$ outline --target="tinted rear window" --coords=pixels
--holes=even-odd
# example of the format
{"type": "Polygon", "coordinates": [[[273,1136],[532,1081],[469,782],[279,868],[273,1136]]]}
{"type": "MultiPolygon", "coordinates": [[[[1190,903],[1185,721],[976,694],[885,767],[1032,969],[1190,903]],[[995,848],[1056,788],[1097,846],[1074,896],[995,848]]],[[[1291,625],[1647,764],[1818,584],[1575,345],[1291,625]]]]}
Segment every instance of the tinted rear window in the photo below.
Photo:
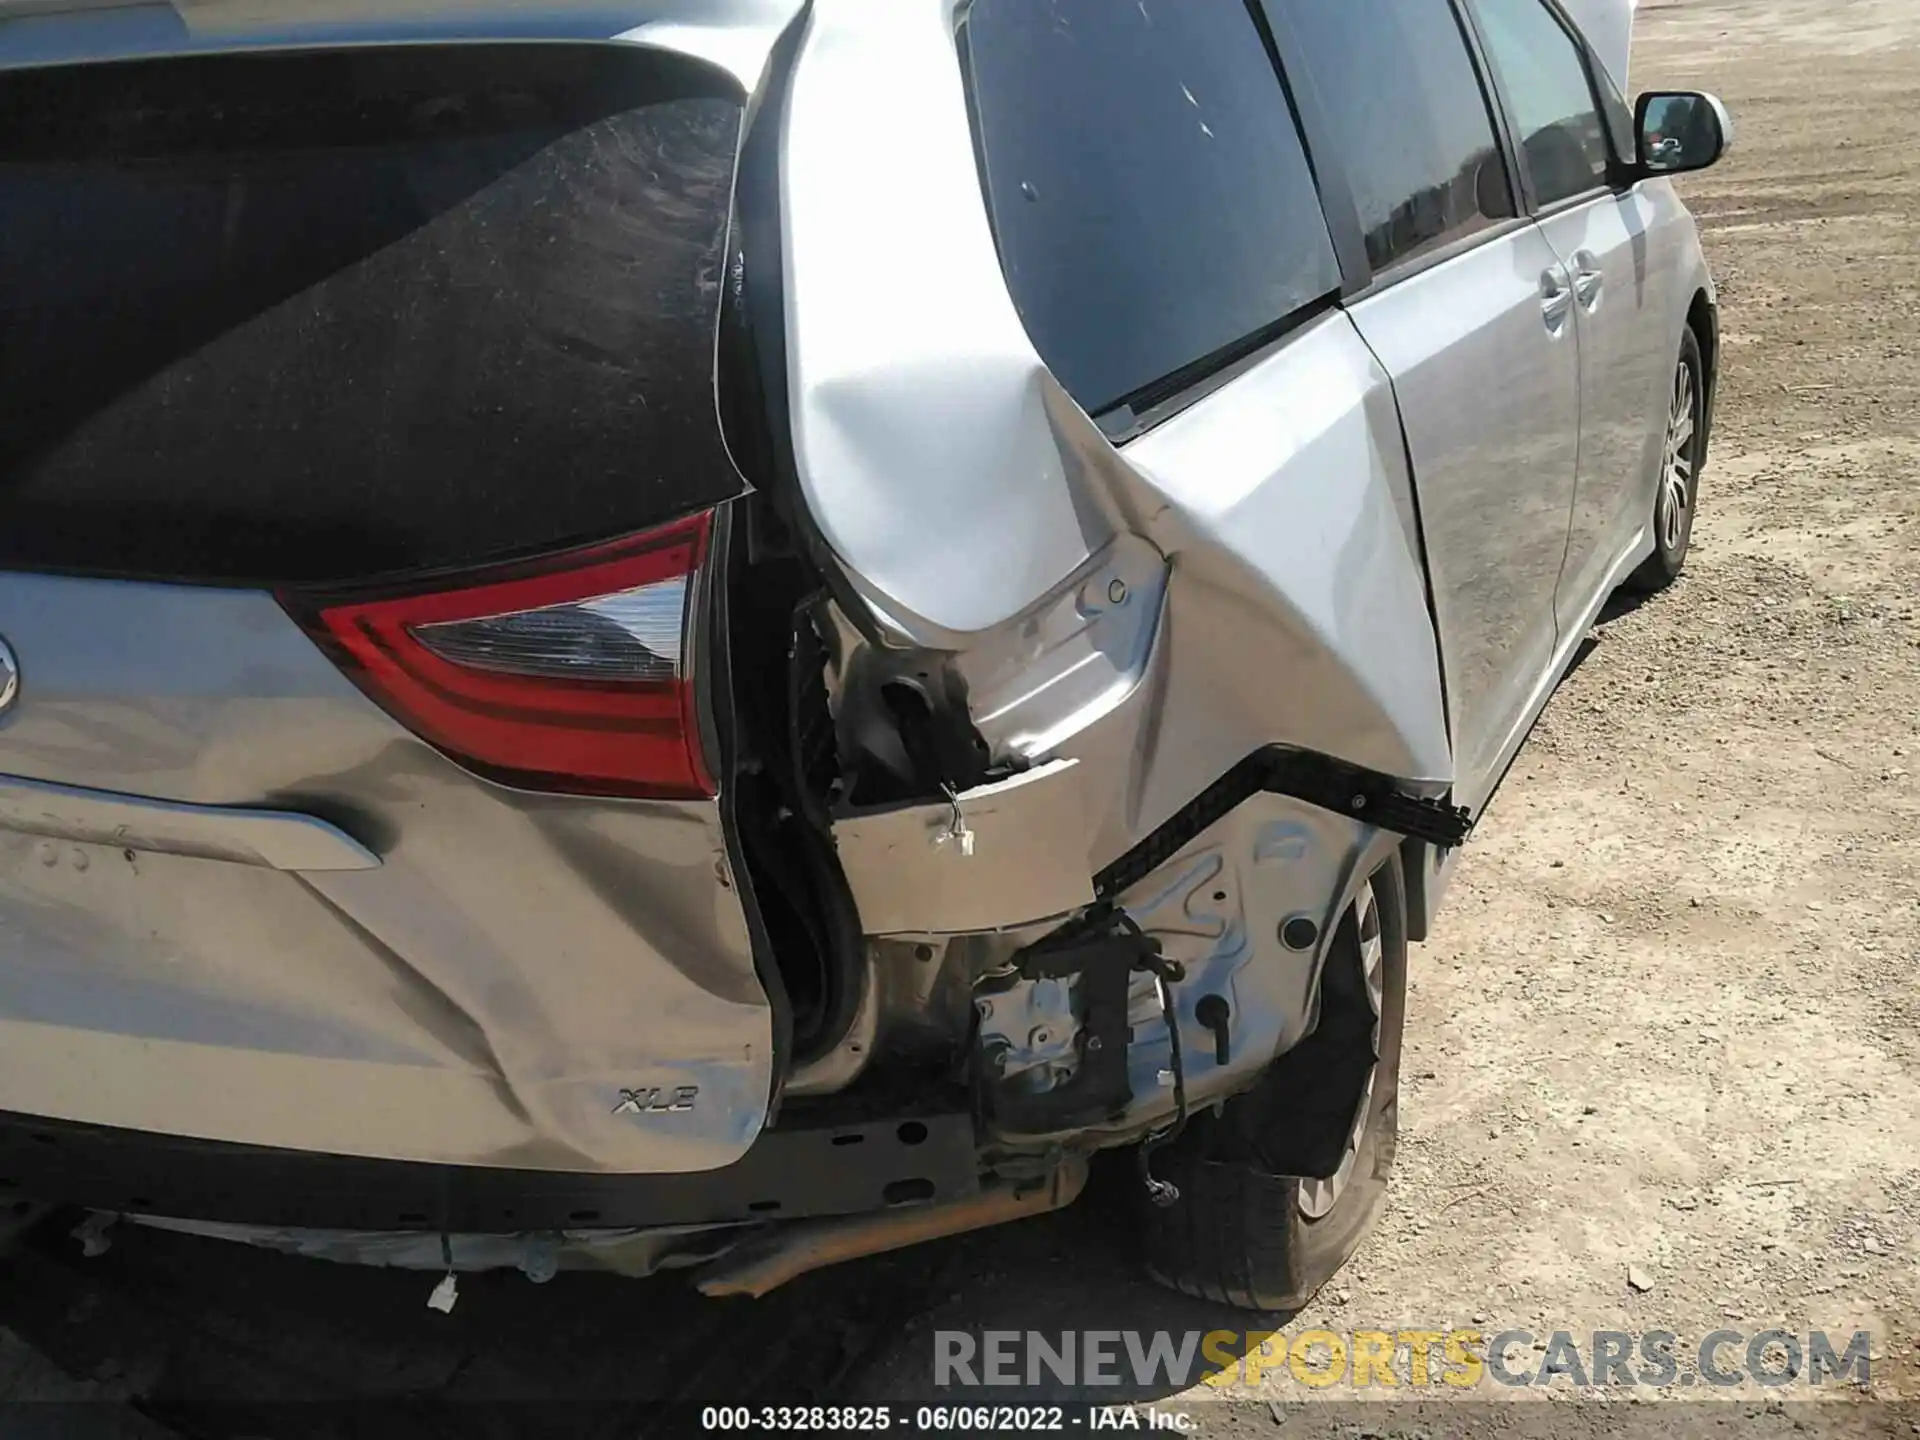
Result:
{"type": "Polygon", "coordinates": [[[1286,318],[1339,286],[1337,262],[1284,88],[1244,0],[972,0],[964,32],[986,187],[1008,285],[1038,353],[1082,407],[1096,414],[1286,318]]]}
{"type": "Polygon", "coordinates": [[[713,351],[741,106],[718,72],[628,47],[498,46],[144,62],[0,76],[0,464],[0,564],[221,582],[330,581],[524,554],[640,527],[739,491],[715,422],[713,351]]]}

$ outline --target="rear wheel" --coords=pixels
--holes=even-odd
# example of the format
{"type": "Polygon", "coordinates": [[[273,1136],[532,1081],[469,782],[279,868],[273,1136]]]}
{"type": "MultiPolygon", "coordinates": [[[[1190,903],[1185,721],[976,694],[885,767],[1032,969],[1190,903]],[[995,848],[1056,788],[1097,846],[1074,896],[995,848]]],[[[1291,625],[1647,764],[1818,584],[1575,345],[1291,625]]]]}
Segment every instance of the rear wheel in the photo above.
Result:
{"type": "Polygon", "coordinates": [[[1156,1156],[1155,1170],[1180,1188],[1179,1200],[1146,1216],[1148,1271],[1162,1283],[1193,1296],[1258,1310],[1297,1310],[1347,1261],[1384,1209],[1397,1132],[1397,1083],[1403,1026],[1406,958],[1404,888],[1397,858],[1367,880],[1337,929],[1322,977],[1321,1015],[1313,1033],[1274,1063],[1252,1090],[1227,1102],[1220,1115],[1201,1115],[1176,1144],[1156,1156]]]}
{"type": "Polygon", "coordinates": [[[1652,519],[1655,549],[1628,581],[1632,587],[1647,593],[1667,587],[1679,576],[1687,555],[1697,502],[1699,473],[1705,459],[1705,374],[1699,343],[1691,327],[1685,330],[1671,386],[1659,478],[1655,494],[1652,519]]]}

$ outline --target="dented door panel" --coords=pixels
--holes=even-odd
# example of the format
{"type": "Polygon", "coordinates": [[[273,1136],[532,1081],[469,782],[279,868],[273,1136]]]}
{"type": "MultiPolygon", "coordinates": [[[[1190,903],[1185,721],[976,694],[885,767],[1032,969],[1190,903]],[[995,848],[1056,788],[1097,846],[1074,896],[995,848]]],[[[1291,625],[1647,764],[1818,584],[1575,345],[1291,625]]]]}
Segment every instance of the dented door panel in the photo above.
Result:
{"type": "Polygon", "coordinates": [[[1361,299],[1352,308],[1353,322],[1391,375],[1418,484],[1428,569],[1446,671],[1458,803],[1481,808],[1543,701],[1557,643],[1553,597],[1567,543],[1580,419],[1578,338],[1568,315],[1542,307],[1543,277],[1560,275],[1559,261],[1536,226],[1525,224],[1361,299]]]}

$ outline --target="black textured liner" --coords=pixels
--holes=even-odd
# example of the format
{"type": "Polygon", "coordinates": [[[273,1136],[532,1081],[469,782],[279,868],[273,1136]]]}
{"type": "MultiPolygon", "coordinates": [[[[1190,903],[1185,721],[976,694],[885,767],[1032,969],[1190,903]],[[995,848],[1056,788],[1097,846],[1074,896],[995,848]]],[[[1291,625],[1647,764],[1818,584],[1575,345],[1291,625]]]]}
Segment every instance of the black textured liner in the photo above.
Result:
{"type": "Polygon", "coordinates": [[[1094,877],[1097,897],[1110,900],[1157,869],[1200,834],[1257,793],[1282,794],[1445,849],[1461,845],[1472,828],[1473,818],[1468,810],[1442,799],[1423,798],[1406,792],[1395,779],[1322,756],[1270,746],[1243,759],[1144,840],[1094,877]]]}

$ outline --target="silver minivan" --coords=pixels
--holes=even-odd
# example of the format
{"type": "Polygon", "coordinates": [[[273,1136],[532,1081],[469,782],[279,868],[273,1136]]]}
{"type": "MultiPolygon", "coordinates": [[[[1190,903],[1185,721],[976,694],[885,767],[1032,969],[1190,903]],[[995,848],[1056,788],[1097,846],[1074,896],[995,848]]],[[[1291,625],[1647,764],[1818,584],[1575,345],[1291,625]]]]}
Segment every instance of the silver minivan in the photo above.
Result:
{"type": "Polygon", "coordinates": [[[435,1267],[694,1266],[711,1293],[759,1293],[808,1268],[1069,1204],[1097,1151],[1128,1148],[1151,1272],[1190,1293],[1263,1309],[1297,1304],[1341,1264],[1379,1211],[1393,1154],[1407,946],[1425,937],[1462,844],[1608,595],[1668,584],[1686,559],[1720,356],[1713,283],[1669,175],[1713,163],[1731,130],[1712,96],[1625,94],[1630,0],[202,0],[116,5],[39,0],[0,19],[0,1185],[28,1198],[341,1258],[435,1267]]]}

